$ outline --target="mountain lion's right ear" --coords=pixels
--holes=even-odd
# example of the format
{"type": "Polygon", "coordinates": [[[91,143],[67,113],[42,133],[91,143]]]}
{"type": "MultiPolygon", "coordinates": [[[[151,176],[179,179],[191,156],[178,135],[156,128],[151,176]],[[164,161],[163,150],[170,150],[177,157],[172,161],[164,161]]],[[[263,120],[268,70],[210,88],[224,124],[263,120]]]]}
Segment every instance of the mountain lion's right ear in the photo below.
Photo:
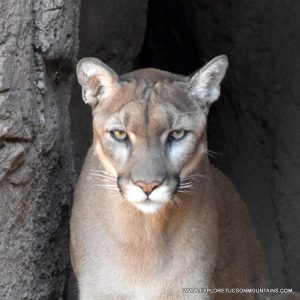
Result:
{"type": "Polygon", "coordinates": [[[78,81],[82,88],[82,95],[84,102],[88,104],[93,108],[95,108],[99,102],[111,96],[116,93],[120,86],[118,76],[115,72],[101,61],[95,58],[82,58],[78,63],[76,69],[78,81]]]}

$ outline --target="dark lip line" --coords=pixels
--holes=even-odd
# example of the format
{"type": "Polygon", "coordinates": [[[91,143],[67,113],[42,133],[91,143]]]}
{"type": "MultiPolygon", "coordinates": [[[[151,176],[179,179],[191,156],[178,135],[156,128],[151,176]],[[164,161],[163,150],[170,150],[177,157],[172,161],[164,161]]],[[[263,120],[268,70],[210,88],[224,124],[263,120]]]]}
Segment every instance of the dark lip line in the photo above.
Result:
{"type": "Polygon", "coordinates": [[[172,194],[172,195],[176,195],[180,186],[181,182],[180,177],[178,176],[176,176],[176,181],[177,181],[175,189],[173,193],[172,194]]]}
{"type": "Polygon", "coordinates": [[[121,195],[124,199],[124,194],[122,189],[120,183],[121,176],[119,174],[117,177],[117,185],[119,189],[121,195]]]}

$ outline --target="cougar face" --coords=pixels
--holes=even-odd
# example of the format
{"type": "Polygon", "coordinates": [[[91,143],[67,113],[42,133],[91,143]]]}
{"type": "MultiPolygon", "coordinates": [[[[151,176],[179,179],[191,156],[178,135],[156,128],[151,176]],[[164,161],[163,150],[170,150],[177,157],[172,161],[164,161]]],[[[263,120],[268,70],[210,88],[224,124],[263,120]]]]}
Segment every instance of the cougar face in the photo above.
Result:
{"type": "MultiPolygon", "coordinates": [[[[206,118],[210,104],[219,97],[219,85],[225,73],[227,65],[227,59],[224,55],[216,58],[199,71],[190,77],[166,78],[159,80],[154,80],[149,76],[144,76],[142,71],[138,77],[139,71],[120,78],[108,67],[100,61],[93,58],[87,58],[80,61],[77,67],[77,74],[79,82],[83,89],[83,99],[93,107],[94,146],[99,159],[107,172],[107,179],[114,176],[114,182],[107,185],[115,189],[128,201],[145,213],[153,213],[170,201],[176,201],[177,190],[185,188],[184,178],[196,168],[206,150],[206,118]]],[[[152,69],[152,74],[160,71],[152,69]]]]}

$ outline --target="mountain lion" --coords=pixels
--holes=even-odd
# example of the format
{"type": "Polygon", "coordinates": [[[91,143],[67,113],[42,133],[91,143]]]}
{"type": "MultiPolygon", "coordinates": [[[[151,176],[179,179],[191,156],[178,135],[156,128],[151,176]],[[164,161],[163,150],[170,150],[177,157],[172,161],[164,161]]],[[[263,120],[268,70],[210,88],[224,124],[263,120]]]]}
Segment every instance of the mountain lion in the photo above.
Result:
{"type": "Polygon", "coordinates": [[[121,299],[151,300],[206,299],[262,299],[255,293],[216,293],[200,291],[206,288],[254,288],[265,287],[264,272],[262,254],[246,208],[228,179],[210,164],[208,157],[206,129],[207,117],[210,105],[219,98],[220,83],[225,74],[228,64],[227,56],[218,56],[192,75],[185,77],[154,69],[144,69],[120,76],[102,62],[94,58],[84,58],[77,64],[77,76],[82,89],[82,99],[92,107],[94,140],[85,161],[76,189],[71,221],[71,254],[74,271],[79,282],[80,300],[121,299]]]}

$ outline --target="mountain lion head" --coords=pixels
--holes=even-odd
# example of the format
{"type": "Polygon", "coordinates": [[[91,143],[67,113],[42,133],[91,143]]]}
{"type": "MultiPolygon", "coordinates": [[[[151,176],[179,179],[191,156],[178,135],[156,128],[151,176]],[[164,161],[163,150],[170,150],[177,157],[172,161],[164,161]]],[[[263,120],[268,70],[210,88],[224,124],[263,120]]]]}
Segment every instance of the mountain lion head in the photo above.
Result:
{"type": "Polygon", "coordinates": [[[178,190],[186,188],[184,179],[196,169],[206,152],[206,123],[209,106],[220,96],[220,83],[224,76],[228,65],[227,56],[218,56],[192,75],[185,77],[154,69],[144,69],[120,76],[99,60],[92,58],[85,58],[80,60],[77,66],[77,76],[82,89],[83,100],[92,107],[93,116],[94,146],[97,156],[107,173],[101,173],[107,184],[102,186],[116,191],[144,213],[152,213],[157,211],[168,202],[175,201],[178,190]]]}

